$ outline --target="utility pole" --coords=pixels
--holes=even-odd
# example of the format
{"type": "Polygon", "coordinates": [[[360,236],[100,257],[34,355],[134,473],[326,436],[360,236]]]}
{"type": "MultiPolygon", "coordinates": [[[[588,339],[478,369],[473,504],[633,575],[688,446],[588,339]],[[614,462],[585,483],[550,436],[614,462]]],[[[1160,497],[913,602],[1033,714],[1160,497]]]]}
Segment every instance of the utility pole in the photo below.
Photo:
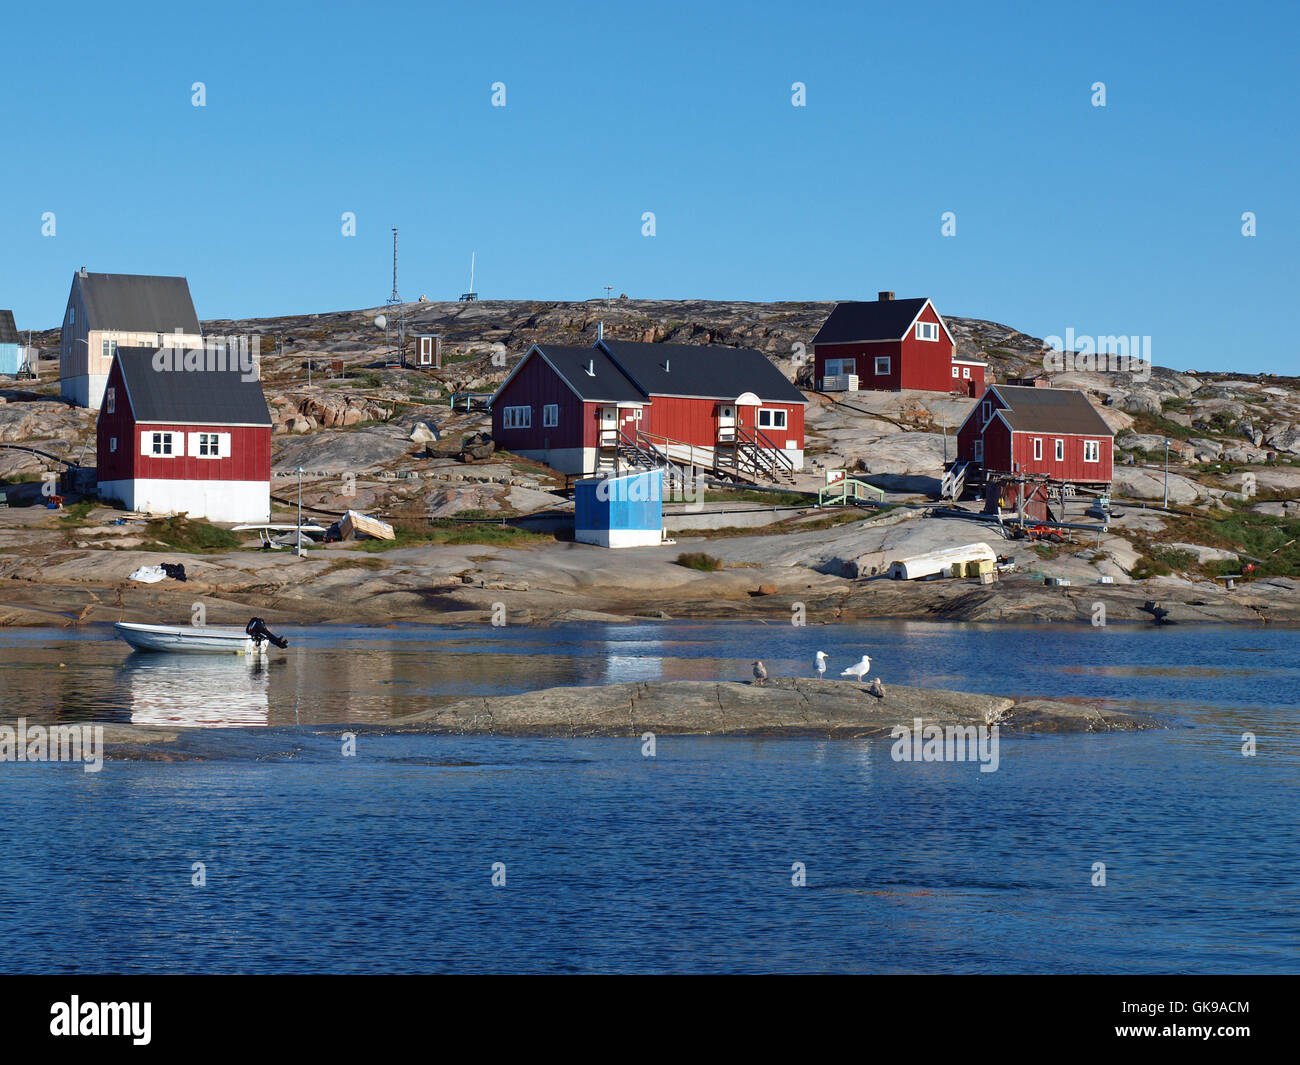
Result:
{"type": "Polygon", "coordinates": [[[299,558],[303,555],[302,544],[302,477],[305,471],[301,466],[297,468],[298,486],[298,509],[296,554],[299,558]]]}

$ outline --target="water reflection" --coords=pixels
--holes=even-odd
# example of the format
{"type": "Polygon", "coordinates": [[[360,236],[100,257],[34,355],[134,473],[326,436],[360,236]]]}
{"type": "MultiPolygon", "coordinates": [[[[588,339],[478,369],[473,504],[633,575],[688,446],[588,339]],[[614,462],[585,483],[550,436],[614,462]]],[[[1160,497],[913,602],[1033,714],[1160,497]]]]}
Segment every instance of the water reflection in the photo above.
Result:
{"type": "Polygon", "coordinates": [[[126,684],[131,723],[137,725],[221,728],[264,726],[270,722],[269,671],[266,662],[239,656],[210,656],[154,655],[134,653],[124,663],[122,674],[126,684]]]}

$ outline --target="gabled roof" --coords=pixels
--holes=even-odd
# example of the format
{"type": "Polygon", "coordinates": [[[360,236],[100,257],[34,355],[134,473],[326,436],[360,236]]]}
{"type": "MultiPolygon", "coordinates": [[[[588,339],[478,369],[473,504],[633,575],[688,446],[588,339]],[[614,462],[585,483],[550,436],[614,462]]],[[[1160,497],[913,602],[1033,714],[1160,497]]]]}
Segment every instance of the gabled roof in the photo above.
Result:
{"type": "Polygon", "coordinates": [[[882,340],[898,340],[904,337],[929,300],[923,297],[898,300],[852,301],[838,303],[814,338],[813,344],[858,342],[882,340]]]}
{"type": "Polygon", "coordinates": [[[13,312],[9,310],[0,309],[0,343],[22,343],[21,338],[16,328],[13,312]]]}
{"type": "Polygon", "coordinates": [[[164,349],[131,347],[117,349],[115,363],[121,370],[131,411],[137,423],[163,423],[270,426],[271,421],[260,380],[245,380],[241,369],[185,369],[185,348],[170,351],[171,368],[156,366],[155,355],[164,349]]]}
{"type": "Polygon", "coordinates": [[[570,345],[534,344],[493,395],[491,403],[495,404],[508,385],[530,359],[539,358],[546,362],[583,402],[643,404],[647,399],[599,348],[570,345]]]}
{"type": "Polygon", "coordinates": [[[1068,435],[1113,435],[1112,431],[1082,391],[1075,389],[1041,388],[1029,386],[1012,386],[999,384],[990,387],[1008,406],[998,412],[1013,431],[1068,435]]]}
{"type": "Polygon", "coordinates": [[[714,346],[643,343],[605,339],[597,342],[645,395],[674,396],[732,401],[745,392],[754,392],[762,401],[790,404],[807,404],[806,398],[764,354],[756,350],[714,346]]]}
{"type": "Polygon", "coordinates": [[[87,319],[92,329],[138,332],[174,333],[179,328],[183,334],[197,335],[201,331],[186,279],[182,277],[89,273],[75,275],[74,284],[79,281],[87,319]]]}

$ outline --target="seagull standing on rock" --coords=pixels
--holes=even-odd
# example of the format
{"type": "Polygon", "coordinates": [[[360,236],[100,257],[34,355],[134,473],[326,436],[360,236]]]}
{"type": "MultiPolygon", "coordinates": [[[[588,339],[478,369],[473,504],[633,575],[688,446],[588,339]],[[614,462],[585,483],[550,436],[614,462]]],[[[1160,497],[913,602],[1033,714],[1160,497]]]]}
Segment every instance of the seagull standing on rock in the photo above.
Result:
{"type": "Polygon", "coordinates": [[[842,672],[840,676],[851,676],[860,680],[870,671],[870,656],[864,655],[861,661],[850,667],[842,672]]]}
{"type": "Polygon", "coordinates": [[[763,686],[768,676],[765,666],[760,660],[753,661],[753,675],[758,686],[763,686]]]}
{"type": "Polygon", "coordinates": [[[819,679],[823,679],[827,668],[827,657],[825,652],[821,651],[816,651],[816,667],[819,679]]]}

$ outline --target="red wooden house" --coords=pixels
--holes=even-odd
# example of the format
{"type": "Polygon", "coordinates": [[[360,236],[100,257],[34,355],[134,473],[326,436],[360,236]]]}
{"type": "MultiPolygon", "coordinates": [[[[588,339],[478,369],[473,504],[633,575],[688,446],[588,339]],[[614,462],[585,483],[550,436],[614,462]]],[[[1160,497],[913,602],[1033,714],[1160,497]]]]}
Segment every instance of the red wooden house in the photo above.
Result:
{"type": "Polygon", "coordinates": [[[983,392],[987,363],[957,358],[954,338],[928,298],[896,300],[893,292],[880,292],[877,301],[839,302],[813,340],[815,386],[823,391],[920,389],[976,396],[983,392]]]}
{"type": "Polygon", "coordinates": [[[118,347],[109,372],[97,425],[97,461],[100,496],[122,502],[128,509],[155,514],[185,514],[221,522],[267,522],[270,516],[271,421],[257,372],[215,356],[211,349],[192,352],[204,358],[187,358],[184,350],[118,347]]]}
{"type": "Polygon", "coordinates": [[[672,463],[759,478],[785,476],[803,465],[805,398],[760,351],[713,346],[650,344],[605,339],[590,348],[535,343],[492,398],[493,436],[498,446],[573,474],[589,474],[621,465],[651,467],[672,463]]]}
{"type": "Polygon", "coordinates": [[[957,465],[967,465],[967,480],[986,480],[988,474],[1025,474],[1051,485],[1108,486],[1113,476],[1113,432],[1081,390],[998,385],[988,387],[958,430],[957,465]]]}

